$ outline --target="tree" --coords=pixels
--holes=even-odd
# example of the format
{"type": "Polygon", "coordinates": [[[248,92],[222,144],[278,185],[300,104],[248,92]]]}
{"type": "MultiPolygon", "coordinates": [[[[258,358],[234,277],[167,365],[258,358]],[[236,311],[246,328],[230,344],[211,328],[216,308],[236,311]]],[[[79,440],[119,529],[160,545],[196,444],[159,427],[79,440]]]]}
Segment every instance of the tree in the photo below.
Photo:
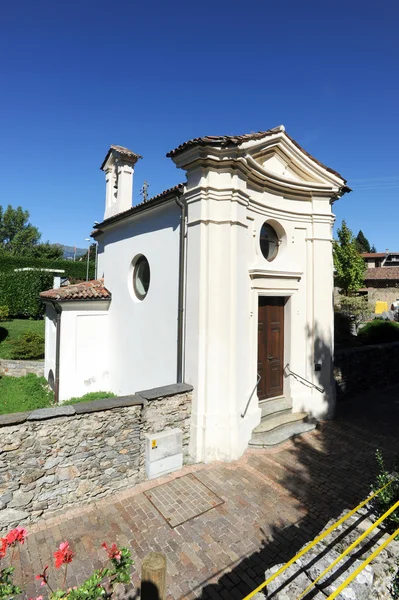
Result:
{"type": "Polygon", "coordinates": [[[41,258],[51,260],[58,260],[63,259],[64,253],[62,245],[58,244],[52,244],[48,241],[45,243],[41,243],[34,245],[28,255],[37,258],[41,258]]]}
{"type": "Polygon", "coordinates": [[[372,252],[370,244],[368,240],[363,233],[361,229],[356,238],[356,245],[359,253],[368,253],[372,252]]]}
{"type": "Polygon", "coordinates": [[[37,244],[40,239],[41,235],[38,229],[29,222],[29,211],[24,211],[21,206],[15,209],[9,204],[5,211],[0,205],[0,247],[11,254],[16,255],[24,255],[29,254],[33,247],[37,244]]]}
{"type": "Polygon", "coordinates": [[[338,302],[337,309],[343,314],[350,318],[355,327],[357,332],[358,328],[360,324],[368,319],[370,315],[371,311],[369,306],[367,297],[363,296],[341,296],[338,302]]]}
{"type": "Polygon", "coordinates": [[[344,295],[350,295],[357,291],[362,285],[364,281],[365,263],[358,251],[355,239],[352,232],[347,226],[343,219],[341,228],[337,230],[338,241],[334,241],[333,251],[336,285],[342,289],[344,295]]]}

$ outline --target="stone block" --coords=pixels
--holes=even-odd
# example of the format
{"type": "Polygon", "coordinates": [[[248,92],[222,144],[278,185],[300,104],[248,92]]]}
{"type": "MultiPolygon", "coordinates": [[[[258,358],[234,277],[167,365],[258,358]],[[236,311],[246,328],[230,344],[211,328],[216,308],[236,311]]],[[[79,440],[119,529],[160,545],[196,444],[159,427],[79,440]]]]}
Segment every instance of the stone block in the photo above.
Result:
{"type": "Polygon", "coordinates": [[[38,409],[29,414],[28,421],[33,421],[42,420],[64,416],[70,416],[75,415],[75,410],[73,406],[60,406],[53,408],[48,408],[38,409]]]}

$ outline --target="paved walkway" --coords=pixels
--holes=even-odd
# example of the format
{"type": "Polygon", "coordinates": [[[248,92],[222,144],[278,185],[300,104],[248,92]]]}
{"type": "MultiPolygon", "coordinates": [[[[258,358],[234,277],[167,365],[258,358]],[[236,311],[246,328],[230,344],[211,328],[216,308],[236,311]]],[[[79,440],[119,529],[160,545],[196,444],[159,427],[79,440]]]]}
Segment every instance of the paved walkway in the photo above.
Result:
{"type": "Polygon", "coordinates": [[[367,496],[375,473],[375,448],[383,449],[388,465],[399,450],[399,387],[380,393],[375,392],[343,406],[336,420],[322,424],[320,430],[304,435],[272,450],[249,450],[238,462],[186,467],[177,473],[158,480],[145,483],[88,506],[62,513],[60,517],[38,523],[29,528],[30,536],[22,551],[16,573],[18,582],[23,577],[29,598],[40,593],[40,587],[31,584],[44,565],[52,563],[52,553],[61,541],[68,540],[79,558],[72,563],[68,577],[68,585],[76,585],[104,562],[103,540],[131,547],[135,562],[133,578],[135,585],[127,597],[136,599],[142,558],[150,551],[166,552],[168,563],[168,599],[241,599],[262,582],[265,569],[294,555],[302,545],[319,533],[328,520],[337,516],[344,509],[355,505],[367,496]]]}

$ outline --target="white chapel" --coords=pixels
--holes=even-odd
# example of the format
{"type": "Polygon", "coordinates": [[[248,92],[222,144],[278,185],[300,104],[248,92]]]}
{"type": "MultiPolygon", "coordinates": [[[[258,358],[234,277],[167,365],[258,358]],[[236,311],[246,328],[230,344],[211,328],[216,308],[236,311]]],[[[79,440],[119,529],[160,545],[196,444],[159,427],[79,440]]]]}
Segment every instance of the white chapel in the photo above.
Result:
{"type": "Polygon", "coordinates": [[[141,390],[183,382],[193,386],[190,453],[196,461],[229,460],[239,458],[248,446],[267,446],[314,427],[314,419],[332,417],[334,410],[334,391],[332,375],[333,339],[333,280],[332,237],[334,201],[350,190],[344,178],[308,154],[280,127],[261,132],[235,136],[211,136],[189,140],[167,154],[183,172],[184,183],[132,207],[133,172],[140,156],[121,146],[111,146],[100,168],[105,172],[106,188],[105,215],[92,234],[98,245],[97,279],[41,293],[46,305],[46,343],[45,372],[60,402],[90,391],[106,390],[125,396],[141,390]]]}

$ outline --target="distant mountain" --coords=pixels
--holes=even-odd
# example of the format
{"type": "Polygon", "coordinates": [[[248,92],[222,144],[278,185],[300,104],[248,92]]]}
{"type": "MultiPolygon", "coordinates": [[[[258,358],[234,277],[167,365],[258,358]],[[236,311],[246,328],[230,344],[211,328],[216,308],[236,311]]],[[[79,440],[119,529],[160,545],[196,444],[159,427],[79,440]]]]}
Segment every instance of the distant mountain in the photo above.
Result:
{"type": "MultiPolygon", "coordinates": [[[[63,245],[64,258],[69,260],[73,260],[75,253],[75,247],[73,246],[67,246],[63,245]]],[[[79,258],[86,254],[87,254],[87,248],[76,248],[76,258],[79,258]]]]}

